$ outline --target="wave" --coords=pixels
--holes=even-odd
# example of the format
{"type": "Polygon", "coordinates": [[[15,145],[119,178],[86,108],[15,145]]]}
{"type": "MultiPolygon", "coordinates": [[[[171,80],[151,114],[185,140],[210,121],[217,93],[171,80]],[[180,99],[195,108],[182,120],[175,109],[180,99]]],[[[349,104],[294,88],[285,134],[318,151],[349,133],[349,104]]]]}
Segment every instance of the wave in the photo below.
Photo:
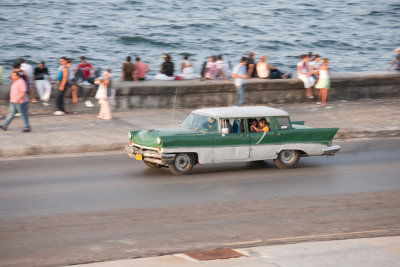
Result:
{"type": "Polygon", "coordinates": [[[189,23],[191,24],[183,25],[165,25],[166,28],[176,29],[178,30],[187,28],[204,29],[209,29],[213,27],[215,25],[207,24],[203,24],[193,23],[189,23]]]}
{"type": "Polygon", "coordinates": [[[386,13],[387,12],[377,11],[372,11],[368,13],[367,16],[384,16],[386,13]]]}
{"type": "Polygon", "coordinates": [[[156,41],[144,37],[138,36],[123,36],[119,38],[119,40],[120,42],[126,45],[139,44],[148,44],[161,47],[175,47],[176,45],[175,43],[171,43],[156,41]]]}
{"type": "Polygon", "coordinates": [[[326,40],[320,40],[312,43],[313,46],[318,48],[322,48],[326,47],[329,48],[336,47],[341,48],[345,48],[348,50],[356,49],[360,49],[362,47],[357,46],[344,42],[342,42],[334,40],[324,39],[326,40]]]}
{"type": "Polygon", "coordinates": [[[98,28],[98,26],[96,25],[78,25],[79,27],[84,28],[91,29],[98,28]]]}
{"type": "Polygon", "coordinates": [[[140,5],[143,3],[140,1],[131,0],[127,0],[123,3],[125,4],[140,5]]]}
{"type": "Polygon", "coordinates": [[[265,49],[266,50],[271,50],[276,51],[280,50],[280,47],[279,46],[267,45],[260,45],[259,48],[263,50],[265,49]]]}

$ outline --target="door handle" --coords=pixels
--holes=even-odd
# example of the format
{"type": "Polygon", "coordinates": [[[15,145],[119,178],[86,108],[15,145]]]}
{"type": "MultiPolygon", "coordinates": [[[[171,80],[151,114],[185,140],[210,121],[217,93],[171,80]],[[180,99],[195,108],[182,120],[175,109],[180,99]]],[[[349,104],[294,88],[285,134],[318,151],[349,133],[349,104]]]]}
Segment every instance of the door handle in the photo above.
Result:
{"type": "Polygon", "coordinates": [[[273,135],[281,135],[281,133],[273,133],[273,135]]]}

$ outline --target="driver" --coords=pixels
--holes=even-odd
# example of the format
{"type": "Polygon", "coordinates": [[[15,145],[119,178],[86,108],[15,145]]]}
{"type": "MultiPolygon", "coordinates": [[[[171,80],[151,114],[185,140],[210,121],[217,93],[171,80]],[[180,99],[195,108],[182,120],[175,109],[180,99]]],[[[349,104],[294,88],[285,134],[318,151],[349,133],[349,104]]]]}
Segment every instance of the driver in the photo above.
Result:
{"type": "Polygon", "coordinates": [[[217,123],[215,118],[209,117],[207,121],[207,122],[204,123],[203,126],[204,129],[211,132],[212,131],[216,131],[217,129],[217,123]]]}

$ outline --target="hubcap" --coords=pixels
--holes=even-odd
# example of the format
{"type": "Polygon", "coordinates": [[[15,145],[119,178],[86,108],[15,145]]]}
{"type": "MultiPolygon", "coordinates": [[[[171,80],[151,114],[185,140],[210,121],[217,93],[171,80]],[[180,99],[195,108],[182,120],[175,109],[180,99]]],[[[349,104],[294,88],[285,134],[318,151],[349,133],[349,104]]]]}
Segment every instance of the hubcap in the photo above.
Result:
{"type": "Polygon", "coordinates": [[[294,156],[294,151],[292,150],[284,150],[283,152],[282,150],[281,156],[281,160],[285,163],[290,163],[290,162],[294,156]]]}
{"type": "Polygon", "coordinates": [[[185,170],[189,164],[190,163],[190,159],[188,155],[184,154],[179,154],[181,155],[178,155],[175,161],[175,165],[178,170],[185,170]]]}

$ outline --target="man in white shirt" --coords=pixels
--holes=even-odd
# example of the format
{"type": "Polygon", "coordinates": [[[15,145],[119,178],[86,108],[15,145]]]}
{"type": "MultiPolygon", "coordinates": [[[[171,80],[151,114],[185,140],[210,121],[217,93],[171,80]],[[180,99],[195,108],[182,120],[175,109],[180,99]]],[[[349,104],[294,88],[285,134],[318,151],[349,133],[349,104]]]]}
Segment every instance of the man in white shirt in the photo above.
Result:
{"type": "Polygon", "coordinates": [[[229,80],[231,76],[231,71],[228,62],[223,60],[222,55],[218,55],[216,63],[217,65],[218,73],[217,78],[219,78],[221,77],[227,81],[229,81],[229,80]]]}
{"type": "Polygon", "coordinates": [[[304,84],[304,86],[306,90],[306,98],[313,99],[314,97],[312,93],[311,87],[315,84],[315,80],[312,76],[313,72],[313,68],[312,67],[309,63],[310,59],[309,55],[303,54],[302,56],[301,54],[302,61],[300,61],[297,65],[297,70],[298,78],[302,80],[304,84]]]}
{"type": "Polygon", "coordinates": [[[33,103],[37,103],[37,101],[35,97],[35,91],[33,79],[34,77],[34,68],[29,64],[22,58],[21,57],[18,61],[21,65],[21,70],[23,70],[27,76],[27,85],[30,96],[31,102],[33,103]]]}

